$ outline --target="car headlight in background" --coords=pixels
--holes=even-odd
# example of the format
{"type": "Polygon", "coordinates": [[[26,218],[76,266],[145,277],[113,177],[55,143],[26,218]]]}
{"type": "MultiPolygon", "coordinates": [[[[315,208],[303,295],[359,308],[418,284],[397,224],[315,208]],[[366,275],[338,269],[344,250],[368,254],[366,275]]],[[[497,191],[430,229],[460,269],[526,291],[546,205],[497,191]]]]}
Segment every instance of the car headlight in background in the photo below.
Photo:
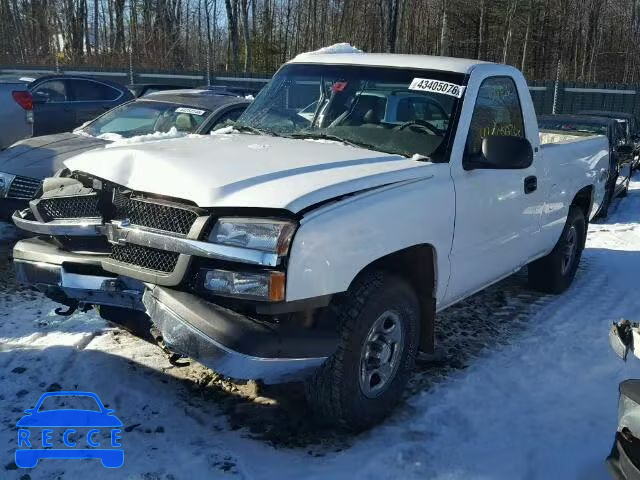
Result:
{"type": "Polygon", "coordinates": [[[7,195],[11,185],[16,176],[11,174],[0,172],[0,198],[5,198],[7,195]]]}
{"type": "Polygon", "coordinates": [[[240,272],[217,269],[211,270],[204,270],[204,287],[214,294],[225,296],[258,300],[269,301],[283,301],[285,298],[285,273],[277,271],[253,272],[240,272]]]}
{"type": "Polygon", "coordinates": [[[263,251],[277,254],[283,256],[287,254],[296,226],[294,222],[280,220],[227,217],[219,218],[208,238],[210,242],[219,244],[263,251]]]}

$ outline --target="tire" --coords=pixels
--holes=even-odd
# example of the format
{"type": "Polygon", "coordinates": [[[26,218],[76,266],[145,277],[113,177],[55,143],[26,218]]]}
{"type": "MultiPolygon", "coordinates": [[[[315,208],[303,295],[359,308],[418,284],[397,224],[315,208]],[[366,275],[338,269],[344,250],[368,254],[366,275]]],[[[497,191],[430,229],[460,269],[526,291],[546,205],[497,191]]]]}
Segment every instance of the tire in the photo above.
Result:
{"type": "Polygon", "coordinates": [[[150,333],[151,323],[149,316],[145,313],[140,311],[128,309],[120,307],[102,305],[98,308],[101,318],[117,325],[117,326],[125,329],[134,335],[148,341],[154,341],[150,333]]]}
{"type": "Polygon", "coordinates": [[[356,280],[342,303],[334,307],[340,337],[336,352],[323,364],[305,384],[305,392],[309,405],[319,420],[355,431],[363,430],[382,421],[400,401],[414,364],[418,348],[420,329],[419,301],[412,287],[401,277],[382,271],[375,271],[365,274],[356,280]],[[365,354],[369,354],[369,362],[364,361],[365,354]],[[378,356],[382,357],[382,362],[377,366],[378,356]],[[380,339],[389,341],[381,344],[380,339]]]}
{"type": "Polygon", "coordinates": [[[528,269],[528,279],[531,287],[542,292],[557,294],[564,292],[571,284],[575,276],[580,260],[586,238],[586,220],[585,215],[579,207],[571,206],[569,212],[566,223],[561,235],[555,247],[548,255],[529,264],[528,269]],[[568,248],[572,248],[570,257],[568,248]]]}

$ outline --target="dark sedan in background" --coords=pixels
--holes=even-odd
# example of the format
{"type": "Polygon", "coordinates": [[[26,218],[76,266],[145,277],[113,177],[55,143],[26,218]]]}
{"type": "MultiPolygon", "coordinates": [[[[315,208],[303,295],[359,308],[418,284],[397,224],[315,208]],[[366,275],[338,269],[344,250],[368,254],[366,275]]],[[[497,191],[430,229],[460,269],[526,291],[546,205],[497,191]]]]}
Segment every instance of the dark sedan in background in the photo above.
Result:
{"type": "Polygon", "coordinates": [[[625,122],[626,130],[626,134],[629,140],[634,146],[634,159],[633,168],[635,169],[640,166],[640,123],[635,115],[625,112],[593,110],[586,110],[578,112],[578,115],[582,115],[603,117],[617,119],[625,122]]]}
{"type": "Polygon", "coordinates": [[[606,217],[610,203],[617,195],[625,196],[627,192],[631,178],[634,147],[627,135],[627,127],[626,122],[617,119],[600,116],[572,115],[540,115],[538,119],[539,130],[545,131],[607,136],[610,148],[609,155],[610,161],[609,174],[604,201],[597,215],[601,217],[606,217]]]}
{"type": "Polygon", "coordinates": [[[39,189],[42,180],[64,167],[63,160],[88,150],[100,148],[115,141],[134,141],[133,137],[141,137],[137,141],[156,141],[186,134],[208,134],[218,125],[238,118],[251,101],[244,98],[218,94],[207,90],[177,90],[154,93],[119,106],[72,132],[36,137],[23,140],[0,152],[0,218],[7,218],[14,210],[23,208],[39,189]]]}
{"type": "Polygon", "coordinates": [[[58,75],[40,77],[28,86],[33,99],[33,111],[34,121],[33,136],[37,136],[69,131],[113,108],[134,98],[133,94],[126,87],[113,82],[78,76],[58,75]]]}

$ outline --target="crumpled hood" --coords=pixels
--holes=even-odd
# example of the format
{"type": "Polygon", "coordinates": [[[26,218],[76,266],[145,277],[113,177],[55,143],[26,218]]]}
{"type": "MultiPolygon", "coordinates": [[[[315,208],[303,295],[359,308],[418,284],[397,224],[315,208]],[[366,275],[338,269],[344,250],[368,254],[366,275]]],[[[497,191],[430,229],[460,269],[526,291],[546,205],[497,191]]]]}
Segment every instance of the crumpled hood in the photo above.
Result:
{"type": "Polygon", "coordinates": [[[336,143],[232,133],[195,138],[185,138],[134,146],[127,146],[96,150],[76,156],[66,161],[65,165],[73,171],[82,171],[137,191],[158,194],[192,201],[202,207],[249,207],[282,208],[297,212],[311,205],[342,195],[382,185],[414,179],[428,177],[431,164],[410,159],[402,156],[377,152],[336,143]]]}
{"type": "Polygon", "coordinates": [[[109,142],[101,139],[69,133],[62,133],[25,139],[0,152],[0,172],[9,173],[38,179],[42,179],[51,176],[58,170],[64,167],[63,161],[72,156],[104,145],[109,142]]]}

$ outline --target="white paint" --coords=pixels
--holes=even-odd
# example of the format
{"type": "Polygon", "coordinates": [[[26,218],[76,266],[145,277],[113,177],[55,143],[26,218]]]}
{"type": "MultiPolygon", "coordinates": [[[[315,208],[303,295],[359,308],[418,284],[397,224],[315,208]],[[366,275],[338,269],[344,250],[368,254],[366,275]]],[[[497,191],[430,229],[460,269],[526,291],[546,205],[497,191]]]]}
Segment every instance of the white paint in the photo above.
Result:
{"type": "Polygon", "coordinates": [[[217,141],[218,133],[197,138],[182,138],[171,140],[170,147],[166,142],[124,146],[86,152],[68,159],[65,163],[70,169],[83,171],[142,192],[151,192],[192,201],[203,207],[260,207],[285,208],[295,212],[314,204],[331,198],[374,186],[425,176],[424,163],[413,161],[403,156],[377,152],[340,144],[321,143],[277,137],[248,134],[229,134],[232,130],[221,129],[224,137],[230,139],[224,142],[217,141]],[[258,150],[247,148],[251,144],[268,144],[271,148],[258,150]]]}

